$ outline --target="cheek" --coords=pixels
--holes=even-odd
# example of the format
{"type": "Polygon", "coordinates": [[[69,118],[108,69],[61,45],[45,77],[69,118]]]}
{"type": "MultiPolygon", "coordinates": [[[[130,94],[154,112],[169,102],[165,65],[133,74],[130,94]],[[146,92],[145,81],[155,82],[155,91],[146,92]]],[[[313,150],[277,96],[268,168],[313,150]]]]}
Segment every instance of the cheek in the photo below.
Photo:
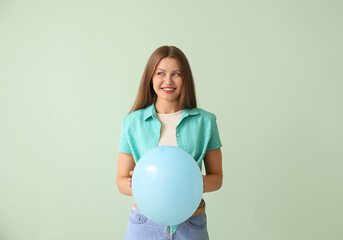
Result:
{"type": "Polygon", "coordinates": [[[156,91],[158,88],[159,90],[160,82],[158,79],[154,78],[152,80],[153,89],[156,91]]]}
{"type": "Polygon", "coordinates": [[[178,80],[178,86],[181,88],[183,86],[183,82],[182,78],[178,80]]]}

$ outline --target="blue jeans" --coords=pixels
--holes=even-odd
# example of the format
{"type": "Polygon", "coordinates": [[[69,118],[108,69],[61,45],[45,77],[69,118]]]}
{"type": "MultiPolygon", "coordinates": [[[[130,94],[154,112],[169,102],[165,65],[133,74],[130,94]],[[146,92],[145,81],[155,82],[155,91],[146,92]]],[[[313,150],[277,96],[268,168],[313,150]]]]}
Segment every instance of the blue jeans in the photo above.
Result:
{"type": "MultiPolygon", "coordinates": [[[[127,227],[126,235],[125,236],[125,240],[170,240],[170,232],[167,226],[160,225],[150,220],[139,210],[133,207],[130,213],[129,221],[127,227]]],[[[173,240],[209,240],[207,229],[207,225],[206,214],[204,213],[198,216],[191,217],[187,220],[179,225],[172,237],[173,240]]]]}

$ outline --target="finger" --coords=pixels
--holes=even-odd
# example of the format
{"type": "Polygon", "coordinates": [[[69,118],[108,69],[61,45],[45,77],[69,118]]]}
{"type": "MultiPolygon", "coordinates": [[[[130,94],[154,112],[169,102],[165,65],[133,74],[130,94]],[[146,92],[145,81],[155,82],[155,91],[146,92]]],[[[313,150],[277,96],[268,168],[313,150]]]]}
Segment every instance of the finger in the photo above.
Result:
{"type": "Polygon", "coordinates": [[[203,179],[203,193],[205,193],[206,182],[205,181],[205,177],[206,176],[202,175],[203,179]]]}

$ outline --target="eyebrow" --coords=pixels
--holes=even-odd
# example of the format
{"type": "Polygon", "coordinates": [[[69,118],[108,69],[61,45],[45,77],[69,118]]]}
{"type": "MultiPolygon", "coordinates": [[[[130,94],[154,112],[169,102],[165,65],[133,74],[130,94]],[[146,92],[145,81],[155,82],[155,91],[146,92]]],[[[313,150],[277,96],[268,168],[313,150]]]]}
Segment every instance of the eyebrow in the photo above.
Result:
{"type": "MultiPolygon", "coordinates": [[[[157,70],[158,70],[167,71],[161,68],[157,68],[157,70]]],[[[172,72],[178,71],[181,72],[181,70],[173,70],[172,72]]]]}

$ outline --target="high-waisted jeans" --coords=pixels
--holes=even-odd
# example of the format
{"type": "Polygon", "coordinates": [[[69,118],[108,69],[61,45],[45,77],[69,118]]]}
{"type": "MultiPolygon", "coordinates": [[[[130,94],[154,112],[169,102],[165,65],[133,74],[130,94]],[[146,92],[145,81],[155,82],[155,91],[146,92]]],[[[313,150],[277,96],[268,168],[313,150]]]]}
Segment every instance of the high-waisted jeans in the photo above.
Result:
{"type": "MultiPolygon", "coordinates": [[[[125,236],[125,240],[170,240],[170,232],[168,226],[159,225],[148,219],[141,211],[134,207],[133,207],[130,213],[129,221],[127,227],[126,235],[125,236]]],[[[198,216],[191,217],[183,223],[179,224],[175,232],[172,236],[172,240],[209,240],[207,229],[207,225],[206,214],[204,213],[198,216]]]]}

